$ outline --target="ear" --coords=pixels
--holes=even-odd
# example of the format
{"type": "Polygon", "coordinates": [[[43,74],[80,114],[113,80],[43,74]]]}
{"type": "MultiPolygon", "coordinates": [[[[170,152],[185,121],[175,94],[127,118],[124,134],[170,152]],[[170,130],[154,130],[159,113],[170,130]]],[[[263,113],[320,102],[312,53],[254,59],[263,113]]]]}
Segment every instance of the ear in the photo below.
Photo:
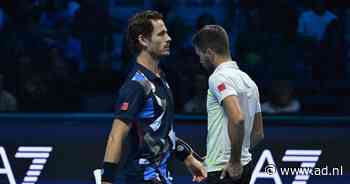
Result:
{"type": "Polygon", "coordinates": [[[217,59],[217,55],[215,51],[213,49],[209,48],[208,47],[206,54],[209,59],[210,57],[210,61],[215,61],[217,59]]]}
{"type": "Polygon", "coordinates": [[[148,39],[146,39],[143,35],[139,35],[138,38],[139,43],[144,47],[147,47],[149,43],[148,39]]]}
{"type": "Polygon", "coordinates": [[[215,56],[216,55],[214,51],[210,48],[207,48],[206,53],[208,56],[215,56]]]}
{"type": "Polygon", "coordinates": [[[194,46],[195,53],[198,55],[200,55],[201,51],[200,50],[197,46],[194,46]]]}

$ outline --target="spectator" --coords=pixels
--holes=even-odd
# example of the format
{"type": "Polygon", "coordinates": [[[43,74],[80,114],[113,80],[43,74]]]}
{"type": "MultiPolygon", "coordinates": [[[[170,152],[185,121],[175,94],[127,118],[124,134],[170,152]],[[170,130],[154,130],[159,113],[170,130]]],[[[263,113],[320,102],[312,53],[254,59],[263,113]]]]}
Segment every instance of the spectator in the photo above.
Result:
{"type": "Polygon", "coordinates": [[[280,80],[282,81],[275,81],[272,83],[272,87],[269,96],[269,100],[266,102],[262,104],[261,109],[262,107],[262,112],[270,114],[294,113],[296,113],[300,111],[300,102],[294,98],[293,97],[293,91],[292,87],[288,81],[280,80]]]}
{"type": "MultiPolygon", "coordinates": [[[[337,55],[337,59],[333,58],[331,60],[327,59],[330,56],[336,56],[332,53],[336,53],[329,43],[336,40],[334,36],[329,33],[337,32],[338,28],[337,27],[338,18],[333,13],[326,9],[325,0],[314,0],[312,4],[312,9],[303,13],[300,17],[299,22],[298,33],[300,37],[303,44],[303,55],[306,66],[307,64],[311,69],[312,79],[317,80],[324,80],[328,78],[330,73],[334,73],[334,69],[338,66],[340,55],[337,55]],[[326,75],[322,72],[326,72],[329,74],[326,75]]],[[[340,48],[337,52],[340,53],[340,48]]]]}
{"type": "Polygon", "coordinates": [[[15,97],[16,96],[14,96],[3,88],[4,81],[3,76],[4,75],[0,74],[0,112],[9,111],[16,111],[17,109],[17,101],[15,97]]]}
{"type": "Polygon", "coordinates": [[[326,29],[329,24],[336,19],[338,17],[331,12],[327,10],[326,9],[325,4],[325,0],[314,0],[314,4],[312,9],[304,12],[300,17],[299,19],[298,32],[302,37],[309,38],[319,41],[323,40],[326,29]]]}

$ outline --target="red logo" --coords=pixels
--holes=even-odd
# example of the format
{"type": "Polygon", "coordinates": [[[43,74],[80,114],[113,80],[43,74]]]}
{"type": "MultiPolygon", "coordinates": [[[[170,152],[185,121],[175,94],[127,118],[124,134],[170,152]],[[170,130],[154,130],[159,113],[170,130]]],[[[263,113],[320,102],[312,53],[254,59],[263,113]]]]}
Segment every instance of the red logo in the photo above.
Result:
{"type": "Polygon", "coordinates": [[[126,111],[128,110],[128,105],[130,105],[126,102],[122,103],[122,105],[120,107],[121,110],[126,111]]]}
{"type": "Polygon", "coordinates": [[[218,88],[219,92],[221,92],[226,89],[225,84],[224,83],[220,83],[222,84],[218,85],[217,90],[218,88]]]}

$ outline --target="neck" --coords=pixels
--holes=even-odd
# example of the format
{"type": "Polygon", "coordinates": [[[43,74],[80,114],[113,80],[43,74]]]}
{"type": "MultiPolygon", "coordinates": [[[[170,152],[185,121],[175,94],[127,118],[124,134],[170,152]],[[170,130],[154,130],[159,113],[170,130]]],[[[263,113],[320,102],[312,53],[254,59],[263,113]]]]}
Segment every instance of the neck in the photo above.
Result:
{"type": "Polygon", "coordinates": [[[215,68],[219,66],[221,64],[232,60],[231,56],[224,56],[216,55],[215,60],[214,58],[214,63],[213,63],[215,68]]]}
{"type": "Polygon", "coordinates": [[[159,77],[160,76],[159,61],[159,60],[153,57],[149,52],[141,51],[137,58],[137,63],[141,64],[142,65],[153,73],[157,76],[159,77]]]}

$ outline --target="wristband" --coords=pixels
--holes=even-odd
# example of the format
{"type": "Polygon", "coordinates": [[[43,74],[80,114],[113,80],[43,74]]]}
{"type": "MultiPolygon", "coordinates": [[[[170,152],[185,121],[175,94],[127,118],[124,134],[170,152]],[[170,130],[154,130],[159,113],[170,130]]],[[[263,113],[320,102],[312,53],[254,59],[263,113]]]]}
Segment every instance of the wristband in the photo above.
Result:
{"type": "Polygon", "coordinates": [[[176,141],[175,156],[178,160],[183,161],[192,153],[192,149],[187,143],[180,139],[177,139],[176,141]]]}
{"type": "Polygon", "coordinates": [[[118,164],[109,162],[105,162],[103,163],[102,172],[102,181],[104,182],[108,182],[113,183],[115,181],[116,173],[118,166],[118,164]]]}

